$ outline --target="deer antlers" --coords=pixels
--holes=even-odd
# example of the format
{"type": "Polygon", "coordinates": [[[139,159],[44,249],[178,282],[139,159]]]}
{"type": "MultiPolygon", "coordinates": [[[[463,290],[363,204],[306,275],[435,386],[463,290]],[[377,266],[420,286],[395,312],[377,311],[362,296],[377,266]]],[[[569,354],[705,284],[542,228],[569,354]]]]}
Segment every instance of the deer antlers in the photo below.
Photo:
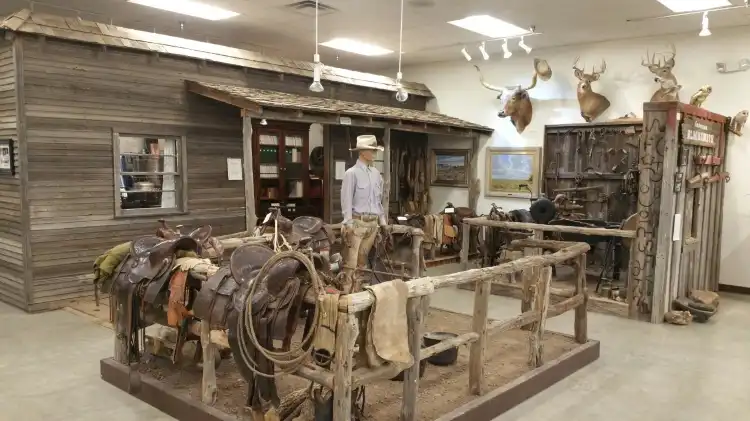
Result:
{"type": "Polygon", "coordinates": [[[592,66],[592,71],[590,74],[586,74],[584,70],[577,67],[580,57],[576,57],[573,66],[574,74],[580,81],[588,76],[592,80],[597,80],[600,78],[601,74],[605,73],[606,69],[606,62],[603,58],[602,61],[601,66],[599,71],[596,70],[596,66],[592,66]]]}
{"type": "Polygon", "coordinates": [[[642,66],[649,68],[649,70],[653,72],[661,68],[665,68],[672,69],[675,65],[676,50],[674,44],[670,44],[669,58],[663,53],[658,53],[662,56],[660,60],[656,61],[656,53],[653,53],[649,58],[649,51],[647,50],[646,58],[642,60],[642,66]]]}

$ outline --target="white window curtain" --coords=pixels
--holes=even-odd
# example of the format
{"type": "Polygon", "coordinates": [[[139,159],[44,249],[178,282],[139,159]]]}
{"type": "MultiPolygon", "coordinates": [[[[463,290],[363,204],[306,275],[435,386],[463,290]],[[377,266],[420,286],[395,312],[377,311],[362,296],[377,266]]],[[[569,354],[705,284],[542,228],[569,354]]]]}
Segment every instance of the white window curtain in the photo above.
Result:
{"type": "MultiPolygon", "coordinates": [[[[177,141],[173,139],[160,139],[159,142],[163,147],[164,161],[164,167],[163,171],[166,173],[175,173],[177,168],[177,141]]],[[[176,184],[174,175],[164,175],[162,183],[161,208],[176,208],[176,184]]]]}

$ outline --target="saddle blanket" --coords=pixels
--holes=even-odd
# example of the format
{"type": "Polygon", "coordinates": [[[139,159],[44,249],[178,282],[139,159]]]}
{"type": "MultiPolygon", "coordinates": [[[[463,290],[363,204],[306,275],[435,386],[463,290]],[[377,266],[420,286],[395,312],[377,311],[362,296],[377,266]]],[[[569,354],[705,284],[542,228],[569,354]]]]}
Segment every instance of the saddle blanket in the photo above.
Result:
{"type": "Polygon", "coordinates": [[[374,367],[382,365],[384,361],[396,364],[405,369],[414,365],[414,360],[409,349],[408,326],[406,309],[408,297],[408,286],[399,278],[391,281],[364,288],[374,296],[374,300],[367,326],[365,350],[367,355],[369,366],[374,367]]]}

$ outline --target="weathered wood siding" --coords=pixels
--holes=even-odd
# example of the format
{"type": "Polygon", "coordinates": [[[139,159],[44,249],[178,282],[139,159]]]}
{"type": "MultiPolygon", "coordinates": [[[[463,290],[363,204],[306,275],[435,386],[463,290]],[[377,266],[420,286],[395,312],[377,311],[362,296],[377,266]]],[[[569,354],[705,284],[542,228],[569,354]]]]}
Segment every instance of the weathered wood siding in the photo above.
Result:
{"type": "Polygon", "coordinates": [[[109,248],[136,236],[155,232],[157,217],[114,218],[113,132],[152,135],[180,135],[186,137],[187,146],[188,214],[165,218],[171,223],[192,226],[211,223],[217,235],[244,230],[244,186],[242,181],[227,181],[226,157],[242,158],[241,120],[239,109],[187,93],[184,87],[184,79],[211,80],[237,84],[244,83],[245,75],[240,69],[207,67],[193,61],[153,56],[52,40],[23,38],[23,75],[28,147],[28,180],[32,275],[31,299],[27,309],[34,311],[56,308],[73,299],[92,294],[91,275],[93,259],[109,248]]]}
{"type": "MultiPolygon", "coordinates": [[[[23,257],[20,188],[20,180],[18,175],[0,174],[0,300],[22,308],[26,306],[26,298],[23,273],[23,257]]],[[[15,63],[12,40],[0,39],[0,139],[17,139],[17,95],[15,75],[15,63]]]]}

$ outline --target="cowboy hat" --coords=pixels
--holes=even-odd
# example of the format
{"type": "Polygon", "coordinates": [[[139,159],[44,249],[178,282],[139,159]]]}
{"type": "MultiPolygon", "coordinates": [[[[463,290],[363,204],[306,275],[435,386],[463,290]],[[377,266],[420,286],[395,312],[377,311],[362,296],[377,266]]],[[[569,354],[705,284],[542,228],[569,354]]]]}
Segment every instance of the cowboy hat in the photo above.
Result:
{"type": "Polygon", "coordinates": [[[384,151],[384,147],[377,145],[377,138],[373,135],[359,135],[357,139],[356,147],[350,149],[350,151],[367,150],[380,151],[384,151]]]}
{"type": "Polygon", "coordinates": [[[552,75],[552,70],[547,61],[543,59],[535,58],[534,61],[534,68],[540,79],[546,81],[550,79],[552,75]]]}

